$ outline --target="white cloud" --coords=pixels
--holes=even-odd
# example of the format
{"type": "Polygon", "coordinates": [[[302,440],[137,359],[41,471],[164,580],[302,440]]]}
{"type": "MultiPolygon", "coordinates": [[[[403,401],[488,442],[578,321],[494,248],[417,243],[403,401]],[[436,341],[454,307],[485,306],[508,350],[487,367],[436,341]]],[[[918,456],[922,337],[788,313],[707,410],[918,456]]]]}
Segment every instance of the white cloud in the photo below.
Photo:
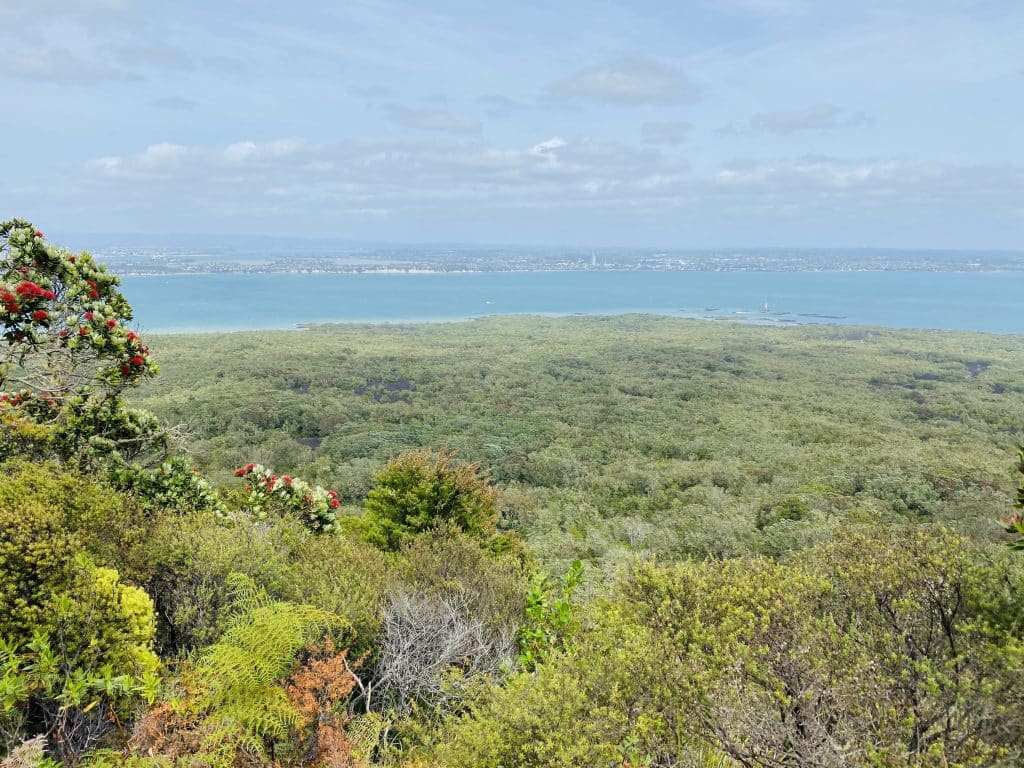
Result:
{"type": "Polygon", "coordinates": [[[84,183],[117,195],[151,194],[171,197],[187,193],[240,203],[250,199],[289,199],[296,205],[313,200],[332,200],[349,208],[410,207],[428,200],[454,200],[501,205],[561,204],[573,199],[629,194],[662,187],[666,178],[685,173],[685,164],[649,150],[635,150],[616,143],[587,140],[569,141],[556,136],[524,148],[498,148],[465,141],[352,139],[332,144],[321,144],[293,138],[267,142],[241,141],[222,147],[190,147],[165,143],[152,145],[138,154],[94,159],[85,169],[84,183]]]}
{"type": "Polygon", "coordinates": [[[839,201],[852,206],[875,206],[883,201],[888,206],[940,205],[945,203],[972,204],[985,200],[999,207],[1024,195],[1024,168],[1014,165],[960,165],[895,159],[848,162],[828,158],[816,159],[811,158],[788,162],[760,163],[743,162],[717,172],[711,179],[711,188],[722,194],[754,200],[784,200],[801,206],[805,215],[813,208],[839,201]]]}
{"type": "Polygon", "coordinates": [[[548,92],[551,97],[571,103],[583,102],[629,106],[648,105],[673,105],[691,103],[698,100],[699,90],[682,71],[645,58],[634,57],[622,59],[603,65],[583,70],[548,87],[548,92]]]}
{"type": "Polygon", "coordinates": [[[531,147],[529,151],[530,154],[539,157],[543,157],[550,161],[557,162],[557,155],[554,151],[566,146],[567,142],[563,139],[559,137],[554,137],[548,140],[540,142],[531,147]]]}
{"type": "Polygon", "coordinates": [[[148,146],[142,153],[129,157],[113,156],[102,157],[89,163],[89,168],[107,178],[133,179],[160,177],[181,168],[190,158],[190,150],[184,146],[170,143],[160,143],[148,146]]]}
{"type": "Polygon", "coordinates": [[[476,141],[351,139],[329,145],[295,138],[266,142],[243,141],[220,147],[190,147],[168,143],[154,144],[138,154],[102,158],[89,163],[81,180],[96,194],[139,200],[152,199],[153,205],[173,205],[187,199],[211,209],[223,206],[257,212],[272,203],[278,209],[406,210],[451,205],[461,208],[532,208],[565,209],[598,205],[648,211],[715,209],[732,212],[777,210],[804,217],[838,206],[853,216],[884,207],[888,215],[911,208],[952,209],[981,201],[993,211],[1015,216],[1024,193],[1024,169],[1014,165],[955,165],[899,159],[848,161],[819,156],[777,161],[738,161],[700,178],[689,173],[686,163],[653,150],[639,150],[615,143],[554,137],[523,147],[487,147],[476,141]]]}

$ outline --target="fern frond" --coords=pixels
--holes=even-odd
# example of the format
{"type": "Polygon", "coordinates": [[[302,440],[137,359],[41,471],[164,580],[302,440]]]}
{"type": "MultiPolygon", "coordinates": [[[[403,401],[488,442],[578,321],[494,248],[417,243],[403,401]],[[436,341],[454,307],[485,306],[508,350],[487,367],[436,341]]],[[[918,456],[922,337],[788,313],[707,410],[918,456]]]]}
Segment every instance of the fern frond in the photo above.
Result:
{"type": "Polygon", "coordinates": [[[221,640],[204,651],[194,666],[195,692],[189,708],[202,722],[204,750],[214,764],[234,764],[242,753],[259,762],[266,761],[265,743],[284,740],[301,722],[300,714],[281,686],[282,681],[292,672],[300,650],[319,641],[326,633],[345,626],[340,617],[312,606],[274,601],[249,578],[240,574],[232,574],[229,580],[233,600],[231,621],[221,640]]]}

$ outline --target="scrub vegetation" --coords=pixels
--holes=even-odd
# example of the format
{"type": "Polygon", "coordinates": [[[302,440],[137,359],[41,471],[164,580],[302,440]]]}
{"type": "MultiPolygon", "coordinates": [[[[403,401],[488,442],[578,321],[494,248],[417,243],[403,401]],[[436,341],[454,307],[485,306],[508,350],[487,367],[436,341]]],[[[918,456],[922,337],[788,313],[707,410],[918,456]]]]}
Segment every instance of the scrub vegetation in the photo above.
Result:
{"type": "Polygon", "coordinates": [[[74,766],[130,768],[524,766],[677,767],[1014,766],[1024,758],[1024,563],[1015,548],[1024,501],[1016,459],[1024,415],[1024,341],[1021,337],[819,326],[768,328],[641,316],[602,318],[498,318],[448,325],[319,327],[306,330],[140,338],[115,278],[83,255],[55,249],[26,221],[0,224],[0,390],[0,758],[3,768],[74,766]]]}

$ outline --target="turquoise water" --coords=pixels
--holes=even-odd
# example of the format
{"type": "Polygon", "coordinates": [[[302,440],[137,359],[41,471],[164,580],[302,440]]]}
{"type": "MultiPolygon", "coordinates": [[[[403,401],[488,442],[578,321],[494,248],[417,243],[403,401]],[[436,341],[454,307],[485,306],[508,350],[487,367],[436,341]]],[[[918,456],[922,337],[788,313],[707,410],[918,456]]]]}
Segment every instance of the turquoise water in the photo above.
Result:
{"type": "Polygon", "coordinates": [[[122,285],[143,330],[162,332],[292,328],[301,323],[338,322],[408,322],[459,320],[493,314],[616,314],[637,312],[779,324],[812,322],[1024,333],[1024,273],[880,272],[737,272],[569,271],[557,272],[406,274],[227,274],[125,277],[122,285]]]}

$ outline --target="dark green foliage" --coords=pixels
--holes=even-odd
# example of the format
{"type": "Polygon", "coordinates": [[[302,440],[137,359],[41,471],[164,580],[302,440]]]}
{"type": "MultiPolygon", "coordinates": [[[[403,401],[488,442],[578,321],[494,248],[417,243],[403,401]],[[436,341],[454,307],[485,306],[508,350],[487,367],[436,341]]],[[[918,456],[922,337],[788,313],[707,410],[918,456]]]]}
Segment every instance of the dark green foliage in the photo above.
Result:
{"type": "Polygon", "coordinates": [[[377,475],[375,485],[366,497],[364,535],[367,541],[383,549],[394,551],[418,535],[445,525],[483,540],[491,538],[496,532],[498,494],[478,465],[459,462],[451,451],[443,449],[436,452],[426,449],[402,454],[394,459],[377,475]]]}
{"type": "Polygon", "coordinates": [[[806,501],[799,497],[788,497],[777,503],[759,510],[756,521],[757,528],[762,529],[783,521],[798,522],[807,519],[810,513],[809,507],[806,501]]]}
{"type": "Polygon", "coordinates": [[[166,459],[156,466],[147,468],[129,464],[114,467],[110,472],[110,480],[116,487],[135,496],[142,507],[149,511],[160,509],[172,510],[180,514],[191,512],[208,512],[223,515],[224,506],[208,483],[184,456],[174,456],[166,459]]]}

